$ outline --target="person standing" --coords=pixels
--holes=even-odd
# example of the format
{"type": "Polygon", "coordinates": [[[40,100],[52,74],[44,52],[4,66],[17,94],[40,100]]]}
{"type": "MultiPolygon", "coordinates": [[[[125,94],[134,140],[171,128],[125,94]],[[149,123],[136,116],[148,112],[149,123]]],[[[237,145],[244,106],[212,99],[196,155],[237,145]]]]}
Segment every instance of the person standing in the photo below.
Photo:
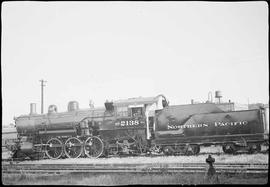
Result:
{"type": "Polygon", "coordinates": [[[210,155],[209,154],[207,160],[206,158],[206,163],[209,164],[209,165],[206,175],[207,182],[215,184],[219,183],[219,181],[218,176],[214,167],[213,164],[215,162],[215,158],[214,158],[210,155]]]}

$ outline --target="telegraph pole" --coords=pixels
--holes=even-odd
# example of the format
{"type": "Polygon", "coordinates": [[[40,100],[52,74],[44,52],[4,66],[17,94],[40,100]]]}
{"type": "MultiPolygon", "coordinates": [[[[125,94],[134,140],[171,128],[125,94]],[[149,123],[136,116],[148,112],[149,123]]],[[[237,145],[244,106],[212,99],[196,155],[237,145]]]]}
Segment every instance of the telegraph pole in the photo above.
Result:
{"type": "Polygon", "coordinates": [[[43,80],[43,78],[41,81],[40,79],[41,85],[41,114],[43,114],[43,87],[46,85],[43,83],[48,82],[43,80]]]}

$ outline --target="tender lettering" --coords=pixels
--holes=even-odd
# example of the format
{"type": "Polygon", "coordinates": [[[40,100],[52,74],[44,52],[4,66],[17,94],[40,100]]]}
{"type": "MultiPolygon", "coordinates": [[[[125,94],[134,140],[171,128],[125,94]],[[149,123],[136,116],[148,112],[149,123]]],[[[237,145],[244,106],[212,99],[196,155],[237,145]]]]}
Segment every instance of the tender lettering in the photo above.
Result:
{"type": "MultiPolygon", "coordinates": [[[[176,129],[193,128],[199,128],[208,127],[211,125],[206,123],[202,123],[200,124],[192,124],[182,125],[168,124],[167,127],[168,130],[176,129]]],[[[217,127],[235,126],[239,126],[240,124],[240,126],[247,125],[248,123],[248,121],[236,121],[234,122],[214,122],[214,126],[217,127]]]]}
{"type": "Polygon", "coordinates": [[[202,124],[195,124],[181,125],[176,125],[168,124],[168,129],[178,129],[191,128],[195,128],[208,127],[209,125],[204,123],[202,124]]]}
{"type": "Polygon", "coordinates": [[[235,122],[215,122],[215,127],[224,126],[231,126],[242,125],[246,125],[249,123],[246,121],[237,121],[235,122]]]}

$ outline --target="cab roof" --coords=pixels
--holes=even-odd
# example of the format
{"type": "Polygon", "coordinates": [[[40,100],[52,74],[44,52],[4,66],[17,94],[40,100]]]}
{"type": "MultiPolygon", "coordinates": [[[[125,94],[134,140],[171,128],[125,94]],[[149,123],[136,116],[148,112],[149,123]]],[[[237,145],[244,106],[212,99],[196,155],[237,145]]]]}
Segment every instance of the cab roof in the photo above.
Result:
{"type": "Polygon", "coordinates": [[[147,104],[152,104],[158,101],[159,98],[157,97],[137,97],[133,98],[125,99],[117,100],[113,102],[114,106],[125,106],[132,105],[147,104]]]}

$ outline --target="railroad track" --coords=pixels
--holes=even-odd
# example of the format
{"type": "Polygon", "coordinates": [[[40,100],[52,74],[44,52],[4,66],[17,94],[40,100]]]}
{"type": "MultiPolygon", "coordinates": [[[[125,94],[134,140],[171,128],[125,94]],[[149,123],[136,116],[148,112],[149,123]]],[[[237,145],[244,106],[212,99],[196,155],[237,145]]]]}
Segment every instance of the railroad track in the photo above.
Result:
{"type": "MultiPolygon", "coordinates": [[[[17,162],[31,160],[31,159],[27,157],[28,158],[7,158],[3,159],[2,157],[2,163],[3,161],[6,162],[15,161],[17,162]]],[[[228,155],[222,152],[203,152],[198,155],[218,155],[216,156],[223,155],[228,155]]],[[[163,154],[153,154],[151,155],[143,154],[138,156],[143,157],[155,157],[166,156],[163,154]]],[[[117,156],[109,156],[106,158],[123,158],[128,157],[131,155],[123,156],[115,155],[117,156]]],[[[233,154],[236,155],[245,155],[249,153],[244,152],[240,152],[238,153],[233,154]]],[[[268,150],[264,151],[262,151],[258,153],[265,154],[269,154],[268,150]]],[[[180,156],[188,156],[186,155],[177,155],[180,156]]],[[[45,158],[43,159],[47,159],[49,158],[45,158]]]]}
{"type": "MultiPolygon", "coordinates": [[[[201,173],[206,172],[208,165],[205,163],[177,163],[163,164],[159,163],[151,164],[14,164],[2,163],[2,173],[24,173],[39,174],[41,173],[46,174],[51,173],[55,174],[72,173],[201,173]]],[[[268,164],[251,164],[221,163],[217,163],[213,165],[216,169],[217,173],[223,173],[234,174],[238,173],[259,174],[268,174],[268,164]]]]}

